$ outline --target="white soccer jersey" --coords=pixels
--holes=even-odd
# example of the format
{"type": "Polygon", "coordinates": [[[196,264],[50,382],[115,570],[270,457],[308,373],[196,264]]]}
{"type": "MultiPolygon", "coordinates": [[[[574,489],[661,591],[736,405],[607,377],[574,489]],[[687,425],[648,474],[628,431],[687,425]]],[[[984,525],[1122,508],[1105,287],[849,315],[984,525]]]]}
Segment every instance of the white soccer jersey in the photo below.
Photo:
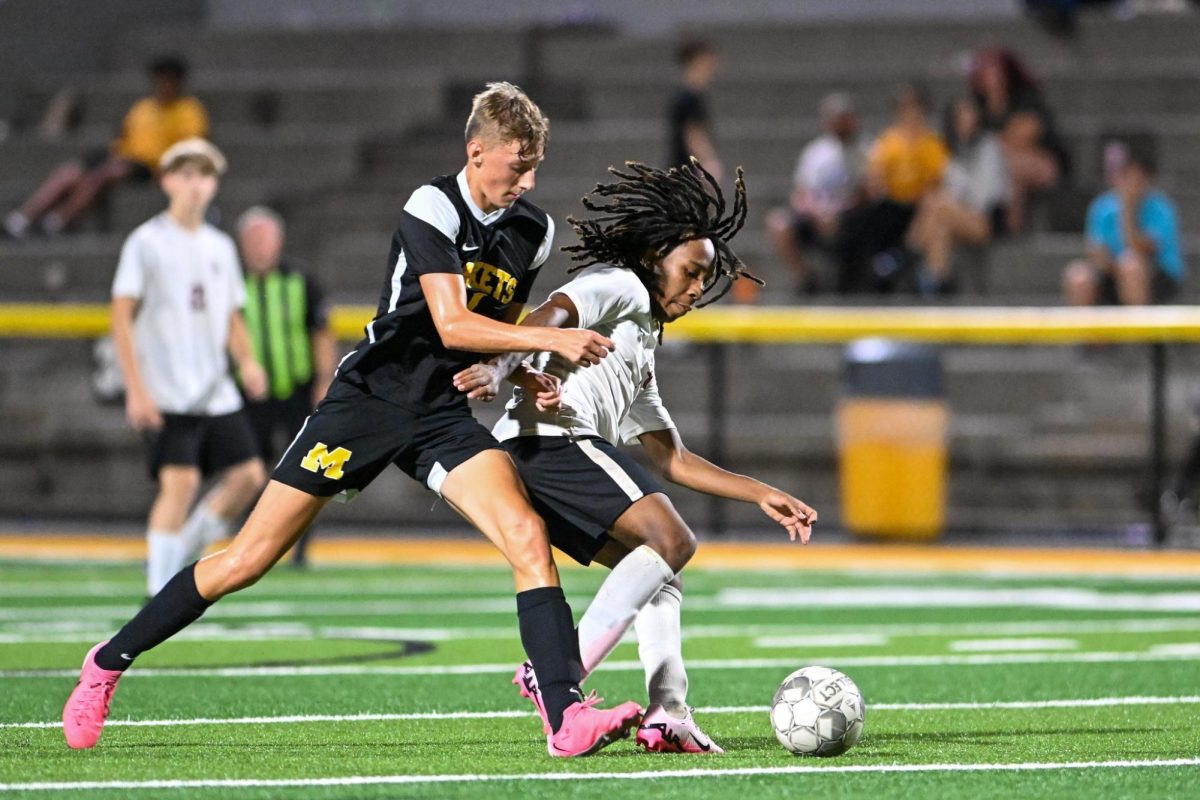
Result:
{"type": "Polygon", "coordinates": [[[195,231],[185,230],[164,211],[135,229],[124,243],[113,286],[113,297],[137,298],[140,302],[134,325],[134,342],[143,381],[161,411],[176,414],[216,415],[231,413],[241,408],[241,398],[230,374],[227,352],[230,317],[245,305],[245,288],[233,239],[207,223],[195,231]]]}
{"type": "Polygon", "coordinates": [[[560,436],[565,432],[580,435],[598,435],[615,445],[636,443],[639,434],[676,427],[662,404],[654,373],[654,352],[657,342],[649,292],[630,270],[597,264],[555,292],[569,297],[579,313],[578,327],[591,329],[613,340],[616,348],[596,365],[582,368],[556,355],[540,354],[536,363],[537,367],[562,379],[562,407],[555,412],[539,412],[533,399],[518,388],[492,433],[501,441],[519,436],[536,435],[560,436]]]}

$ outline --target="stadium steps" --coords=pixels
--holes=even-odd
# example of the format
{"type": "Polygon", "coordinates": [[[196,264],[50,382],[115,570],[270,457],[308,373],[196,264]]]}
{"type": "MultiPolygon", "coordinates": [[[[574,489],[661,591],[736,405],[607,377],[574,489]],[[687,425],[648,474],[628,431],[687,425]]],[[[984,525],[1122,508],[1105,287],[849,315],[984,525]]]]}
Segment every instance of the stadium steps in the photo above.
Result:
{"type": "MultiPolygon", "coordinates": [[[[861,69],[888,70],[894,77],[930,68],[951,71],[962,70],[966,56],[981,47],[1004,43],[1041,70],[1079,68],[1119,60],[1178,58],[1195,55],[1200,23],[1194,14],[1142,18],[1131,22],[1081,17],[1078,32],[1069,43],[1050,36],[1026,18],[998,20],[965,19],[859,20],[800,24],[776,21],[715,26],[703,33],[716,43],[723,72],[753,71],[759,74],[803,76],[813,73],[861,69]],[[848,63],[847,53],[864,54],[861,60],[848,63]],[[919,46],[905,47],[900,44],[919,42],[919,46]]],[[[578,35],[547,40],[542,51],[548,74],[576,80],[642,67],[666,74],[672,73],[675,37],[578,35]]]]}
{"type": "MultiPolygon", "coordinates": [[[[952,416],[953,504],[960,519],[987,520],[1013,504],[1010,513],[1030,524],[1048,521],[1048,509],[1073,521],[1111,522],[1133,514],[1135,494],[1145,467],[1147,391],[1138,352],[1080,367],[1072,348],[956,348],[946,351],[947,387],[952,416]]],[[[150,501],[150,484],[142,479],[142,448],[137,436],[124,426],[122,408],[97,406],[88,387],[89,351],[87,342],[9,343],[0,350],[9,366],[2,389],[6,418],[15,421],[0,446],[0,480],[30,492],[58,515],[138,518],[150,501]]],[[[821,498],[827,521],[836,522],[836,452],[830,411],[837,403],[841,348],[741,348],[730,366],[727,464],[795,489],[808,499],[821,498]],[[802,394],[776,391],[783,380],[806,387],[802,394]]],[[[684,387],[701,386],[707,368],[696,348],[666,347],[659,360],[659,379],[685,439],[701,454],[710,447],[703,392],[688,392],[684,387]]],[[[428,495],[396,473],[351,506],[333,508],[330,517],[350,522],[444,524],[447,518],[428,495]]],[[[1195,355],[1179,358],[1170,396],[1172,429],[1186,430],[1190,402],[1186,388],[1200,372],[1195,355]]],[[[686,515],[702,528],[709,501],[681,489],[673,493],[686,515]]],[[[20,490],[0,498],[0,513],[20,515],[20,490]]],[[[733,524],[758,523],[757,514],[729,506],[733,524]]],[[[1179,458],[1185,437],[1171,439],[1172,458],[1179,458]]],[[[492,420],[501,409],[495,405],[480,408],[483,419],[492,420]]]]}
{"type": "MultiPolygon", "coordinates": [[[[408,192],[431,175],[461,166],[461,109],[484,78],[521,76],[523,35],[515,31],[203,31],[145,28],[129,32],[116,52],[118,72],[81,82],[90,123],[77,135],[55,143],[31,143],[21,134],[4,143],[0,201],[17,202],[25,193],[5,188],[20,181],[29,189],[54,163],[109,140],[113,124],[144,87],[143,64],[150,54],[175,48],[192,58],[195,89],[214,113],[214,136],[228,151],[234,168],[218,200],[228,220],[249,203],[270,200],[291,210],[293,250],[316,265],[339,301],[372,303],[378,291],[389,234],[408,192]],[[277,124],[259,124],[269,110],[277,124]]],[[[1044,80],[1084,185],[1098,180],[1099,135],[1111,130],[1156,130],[1165,185],[1177,195],[1186,227],[1200,217],[1200,137],[1196,133],[1198,20],[1194,15],[1123,22],[1086,18],[1071,45],[1052,39],[1025,21],[753,25],[714,28],[723,64],[711,99],[724,160],[747,165],[753,216],[737,247],[750,263],[771,264],[760,223],[765,209],[784,198],[799,146],[816,131],[815,106],[824,90],[844,87],[859,94],[866,132],[883,127],[893,84],[910,76],[926,79],[940,102],[961,91],[963,56],[981,44],[1003,42],[1015,47],[1044,80]],[[848,66],[846,53],[871,54],[848,66]]],[[[955,472],[950,488],[954,524],[1077,522],[1106,525],[1138,519],[1136,491],[1144,468],[1146,401],[1145,358],[1137,348],[1077,365],[1073,348],[976,348],[947,351],[955,472]]],[[[7,438],[0,446],[0,512],[29,514],[28,497],[59,514],[140,519],[151,501],[138,438],[124,426],[121,409],[96,407],[87,384],[88,343],[0,343],[7,438]]],[[[551,149],[536,196],[560,221],[560,243],[568,240],[563,218],[608,164],[628,158],[661,159],[664,138],[661,117],[673,81],[672,40],[575,33],[552,36],[543,43],[547,106],[554,120],[551,149]]],[[[731,463],[818,502],[827,521],[836,521],[836,473],[828,410],[836,402],[840,351],[836,348],[739,349],[730,382],[731,463]],[[802,380],[803,394],[759,391],[763,375],[771,386],[802,380]]],[[[0,295],[104,300],[123,233],[162,205],[152,187],[129,188],[114,197],[114,235],[0,244],[0,295]],[[47,267],[69,277],[55,295],[45,291],[47,267]]],[[[1056,304],[1061,265],[1079,252],[1079,236],[1038,236],[997,246],[990,263],[991,302],[1056,304]]],[[[393,470],[357,503],[328,511],[332,520],[445,525],[451,515],[393,470]]],[[[660,361],[661,379],[688,439],[701,453],[707,445],[703,361],[671,349],[669,339],[660,361]]],[[[1200,374],[1189,349],[1174,350],[1170,402],[1173,458],[1186,443],[1190,402],[1186,389],[1200,374]]],[[[709,501],[683,490],[672,492],[688,519],[703,528],[709,501]]],[[[758,510],[729,504],[730,522],[764,527],[758,510]]],[[[777,266],[765,300],[790,301],[777,266]]],[[[546,290],[565,278],[561,261],[539,284],[546,290]]],[[[908,297],[870,300],[904,304],[908,297]]]]}

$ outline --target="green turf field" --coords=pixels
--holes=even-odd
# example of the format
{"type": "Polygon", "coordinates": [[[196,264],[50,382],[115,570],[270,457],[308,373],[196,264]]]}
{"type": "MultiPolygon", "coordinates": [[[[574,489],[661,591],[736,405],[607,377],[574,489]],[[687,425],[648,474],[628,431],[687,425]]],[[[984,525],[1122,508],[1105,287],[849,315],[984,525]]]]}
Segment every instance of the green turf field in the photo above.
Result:
{"type": "MultiPolygon", "coordinates": [[[[508,682],[521,654],[508,576],[501,570],[416,567],[279,569],[254,588],[222,602],[182,636],[143,657],[117,690],[110,724],[95,750],[74,753],[65,746],[57,721],[85,650],[136,610],[142,590],[140,566],[0,562],[0,794],[17,797],[390,798],[613,798],[653,791],[658,797],[819,798],[907,797],[1197,797],[1200,778],[1200,580],[787,572],[696,572],[685,578],[685,648],[698,722],[729,752],[719,756],[650,755],[624,740],[590,758],[564,762],[547,757],[538,722],[508,682]],[[778,682],[794,668],[814,662],[840,668],[857,681],[868,703],[865,732],[858,747],[834,759],[797,758],[786,753],[773,738],[765,708],[778,682]]],[[[625,643],[588,683],[611,701],[644,698],[635,644],[625,643]]],[[[577,616],[604,575],[600,571],[567,570],[563,579],[577,616]]]]}

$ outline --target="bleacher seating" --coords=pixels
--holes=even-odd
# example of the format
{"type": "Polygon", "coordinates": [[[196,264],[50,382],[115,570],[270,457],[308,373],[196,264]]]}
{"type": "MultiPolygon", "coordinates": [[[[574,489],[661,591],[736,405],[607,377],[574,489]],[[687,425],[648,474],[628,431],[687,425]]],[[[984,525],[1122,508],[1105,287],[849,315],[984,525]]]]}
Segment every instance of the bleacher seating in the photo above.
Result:
{"type": "MultiPolygon", "coordinates": [[[[383,274],[390,230],[409,191],[432,175],[459,168],[466,97],[486,79],[507,78],[539,87],[552,123],[551,144],[534,199],[555,215],[563,244],[572,239],[563,220],[608,165],[630,158],[658,163],[665,151],[662,113],[673,83],[672,40],[589,29],[548,33],[539,48],[540,73],[527,73],[529,35],[521,30],[226,31],[176,28],[131,30],[110,72],[72,76],[85,101],[86,124],[66,140],[45,143],[27,132],[0,143],[0,209],[10,209],[56,162],[107,141],[118,118],[143,89],[142,63],[162,49],[178,49],[193,65],[192,87],[211,109],[214,136],[232,165],[217,204],[226,222],[251,203],[272,202],[289,214],[291,250],[312,264],[337,301],[373,304],[383,274]]],[[[929,84],[939,105],[962,90],[964,58],[975,48],[1002,42],[1020,52],[1041,78],[1077,167],[1074,179],[1081,194],[1097,186],[1101,135],[1115,130],[1155,133],[1164,186],[1178,202],[1185,231],[1200,235],[1200,20],[1195,14],[1132,20],[1084,19],[1078,38],[1067,44],[1020,20],[754,25],[714,29],[722,66],[710,99],[723,160],[746,166],[752,213],[735,249],[771,283],[761,299],[769,303],[795,302],[781,268],[774,264],[761,226],[767,209],[785,200],[797,151],[818,130],[814,110],[821,95],[835,88],[855,93],[867,132],[885,124],[893,87],[911,77],[929,84]]],[[[1138,353],[1122,352],[1081,365],[1074,349],[958,348],[946,353],[953,420],[952,522],[985,525],[1000,512],[1032,525],[1062,514],[1082,524],[1134,520],[1146,449],[1147,390],[1138,353]]],[[[0,481],[29,491],[58,513],[138,518],[148,502],[151,488],[141,480],[141,445],[122,425],[120,409],[96,407],[85,380],[89,349],[85,343],[3,342],[0,399],[11,434],[0,445],[0,481]]],[[[840,357],[836,347],[739,349],[729,381],[733,463],[793,487],[836,520],[835,450],[829,413],[836,400],[840,357]]],[[[90,220],[81,234],[0,244],[0,298],[104,301],[123,236],[161,206],[160,194],[150,185],[120,187],[107,211],[107,230],[90,220]]],[[[1080,241],[1042,208],[1031,236],[998,244],[987,262],[986,294],[968,292],[954,302],[1058,305],[1061,266],[1080,252],[1080,241]]],[[[702,351],[667,346],[661,355],[660,380],[685,434],[700,451],[707,445],[702,351]]],[[[337,517],[390,524],[451,521],[411,484],[393,476],[337,517]]],[[[1185,430],[1189,384],[1200,362],[1180,348],[1171,397],[1172,430],[1185,430]]],[[[3,493],[0,514],[24,514],[19,491],[3,493]]],[[[679,492],[684,511],[702,525],[704,502],[679,492]]],[[[542,291],[564,280],[566,260],[558,259],[543,278],[542,291]]],[[[47,98],[62,82],[35,83],[35,100],[47,98]]],[[[1190,263],[1200,264],[1200,238],[1186,240],[1190,263]]],[[[735,512],[734,524],[753,522],[754,512],[735,512]]],[[[1185,288],[1186,299],[1200,297],[1194,278],[1185,288]]]]}

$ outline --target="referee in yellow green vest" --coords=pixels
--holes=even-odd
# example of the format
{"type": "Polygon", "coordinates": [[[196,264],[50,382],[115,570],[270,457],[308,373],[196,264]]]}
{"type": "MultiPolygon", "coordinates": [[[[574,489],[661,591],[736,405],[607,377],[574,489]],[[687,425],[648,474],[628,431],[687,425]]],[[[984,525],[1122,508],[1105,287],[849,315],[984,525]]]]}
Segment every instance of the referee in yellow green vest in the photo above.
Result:
{"type": "MultiPolygon", "coordinates": [[[[255,206],[242,213],[237,222],[238,241],[245,270],[246,297],[245,318],[257,361],[265,368],[268,380],[267,399],[257,402],[246,399],[245,406],[264,461],[273,465],[326,391],[335,370],[335,346],[321,289],[313,279],[292,266],[283,255],[285,228],[281,215],[265,206],[255,206]]],[[[293,548],[292,559],[299,566],[306,562],[307,532],[293,548]]]]}

